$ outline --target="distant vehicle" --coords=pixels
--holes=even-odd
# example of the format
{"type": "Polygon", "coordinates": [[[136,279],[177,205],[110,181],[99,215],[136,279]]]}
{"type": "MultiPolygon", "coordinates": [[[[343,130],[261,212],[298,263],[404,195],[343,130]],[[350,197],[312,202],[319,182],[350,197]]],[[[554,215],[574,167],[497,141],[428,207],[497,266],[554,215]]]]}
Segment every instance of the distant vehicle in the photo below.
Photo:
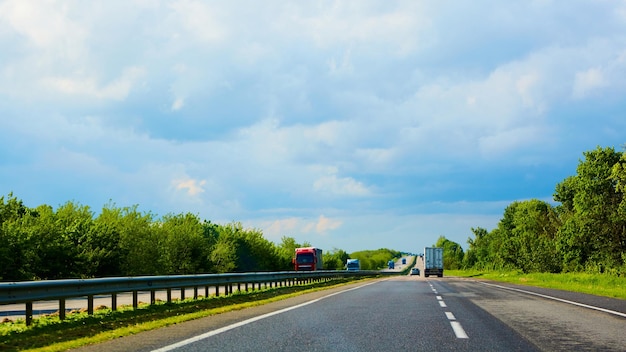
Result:
{"type": "Polygon", "coordinates": [[[389,260],[388,263],[388,269],[394,269],[395,267],[395,261],[393,260],[389,260]]]}
{"type": "Polygon", "coordinates": [[[295,257],[291,260],[294,265],[294,270],[299,271],[306,271],[323,270],[322,249],[317,248],[313,247],[305,247],[301,248],[295,248],[295,257]]]}
{"type": "Polygon", "coordinates": [[[429,278],[429,275],[436,275],[439,277],[443,277],[444,268],[443,267],[443,248],[439,247],[425,247],[424,252],[424,276],[429,278]]]}
{"type": "Polygon", "coordinates": [[[415,267],[411,269],[410,275],[418,275],[419,277],[420,273],[420,269],[415,267]]]}
{"type": "Polygon", "coordinates": [[[403,257],[402,260],[402,264],[405,265],[406,263],[406,258],[403,257]]]}
{"type": "Polygon", "coordinates": [[[346,265],[346,269],[349,271],[356,271],[360,270],[360,263],[359,259],[347,259],[346,265]]]}

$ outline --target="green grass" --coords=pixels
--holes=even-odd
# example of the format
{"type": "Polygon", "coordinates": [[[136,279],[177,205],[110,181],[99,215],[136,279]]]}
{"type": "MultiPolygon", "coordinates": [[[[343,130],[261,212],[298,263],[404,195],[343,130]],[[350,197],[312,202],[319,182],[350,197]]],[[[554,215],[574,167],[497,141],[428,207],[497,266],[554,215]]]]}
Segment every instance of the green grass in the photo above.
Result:
{"type": "Polygon", "coordinates": [[[57,316],[47,316],[34,319],[32,326],[26,326],[24,320],[0,323],[0,351],[60,351],[130,335],[208,316],[265,304],[307,293],[335,287],[357,281],[349,279],[341,279],[322,283],[278,288],[247,292],[236,292],[231,295],[192,300],[176,301],[171,303],[159,302],[153,305],[142,304],[135,310],[130,307],[122,307],[115,311],[107,308],[96,310],[92,316],[82,313],[68,314],[65,320],[61,321],[57,316]]]}
{"type": "Polygon", "coordinates": [[[620,277],[612,275],[602,274],[574,273],[562,273],[558,274],[542,273],[533,273],[525,274],[520,272],[510,271],[484,271],[470,270],[466,271],[456,270],[446,270],[446,276],[450,276],[469,277],[530,286],[534,286],[555,289],[584,293],[626,300],[626,277],[620,277]]]}

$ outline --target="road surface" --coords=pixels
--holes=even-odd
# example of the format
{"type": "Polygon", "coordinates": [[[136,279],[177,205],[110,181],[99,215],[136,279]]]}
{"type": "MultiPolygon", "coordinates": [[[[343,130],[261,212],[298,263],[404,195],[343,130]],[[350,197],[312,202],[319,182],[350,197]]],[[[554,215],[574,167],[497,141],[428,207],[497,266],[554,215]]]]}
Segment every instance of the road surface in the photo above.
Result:
{"type": "Polygon", "coordinates": [[[517,291],[501,285],[493,285],[474,280],[453,278],[427,278],[412,276],[405,276],[376,280],[309,294],[262,306],[223,314],[107,342],[103,344],[79,349],[80,352],[97,351],[205,351],[209,350],[230,351],[419,351],[624,351],[626,347],[626,301],[606,299],[593,296],[540,289],[531,289],[527,292],[517,291]]]}

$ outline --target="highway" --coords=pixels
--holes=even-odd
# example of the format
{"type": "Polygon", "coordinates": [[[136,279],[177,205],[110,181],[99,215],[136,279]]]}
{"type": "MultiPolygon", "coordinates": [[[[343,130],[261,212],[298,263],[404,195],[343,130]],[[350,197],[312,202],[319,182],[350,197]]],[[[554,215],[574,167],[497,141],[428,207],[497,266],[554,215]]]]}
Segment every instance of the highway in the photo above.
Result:
{"type": "Polygon", "coordinates": [[[218,315],[114,340],[95,346],[80,348],[80,352],[97,351],[382,351],[402,350],[411,351],[626,351],[626,301],[617,300],[551,290],[494,285],[475,280],[455,278],[427,278],[412,276],[403,276],[369,281],[300,296],[258,307],[218,315]]]}

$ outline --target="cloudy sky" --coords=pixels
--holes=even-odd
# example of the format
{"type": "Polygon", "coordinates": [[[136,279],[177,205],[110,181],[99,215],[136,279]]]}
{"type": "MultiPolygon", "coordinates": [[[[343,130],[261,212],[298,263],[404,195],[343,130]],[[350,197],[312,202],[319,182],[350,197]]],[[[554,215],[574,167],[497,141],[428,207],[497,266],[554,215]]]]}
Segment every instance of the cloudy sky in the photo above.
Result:
{"type": "Polygon", "coordinates": [[[192,1],[125,0],[121,1],[50,1],[0,0],[0,195],[12,193],[30,207],[46,204],[56,207],[70,201],[90,206],[97,216],[104,205],[137,206],[158,216],[190,212],[216,223],[242,222],[245,227],[261,229],[267,238],[278,243],[283,235],[327,249],[338,248],[348,251],[383,248],[419,252],[442,235],[466,247],[472,227],[494,228],[511,201],[535,198],[550,201],[556,184],[574,173],[583,152],[602,146],[622,151],[626,138],[626,1],[468,1],[192,1]]]}

